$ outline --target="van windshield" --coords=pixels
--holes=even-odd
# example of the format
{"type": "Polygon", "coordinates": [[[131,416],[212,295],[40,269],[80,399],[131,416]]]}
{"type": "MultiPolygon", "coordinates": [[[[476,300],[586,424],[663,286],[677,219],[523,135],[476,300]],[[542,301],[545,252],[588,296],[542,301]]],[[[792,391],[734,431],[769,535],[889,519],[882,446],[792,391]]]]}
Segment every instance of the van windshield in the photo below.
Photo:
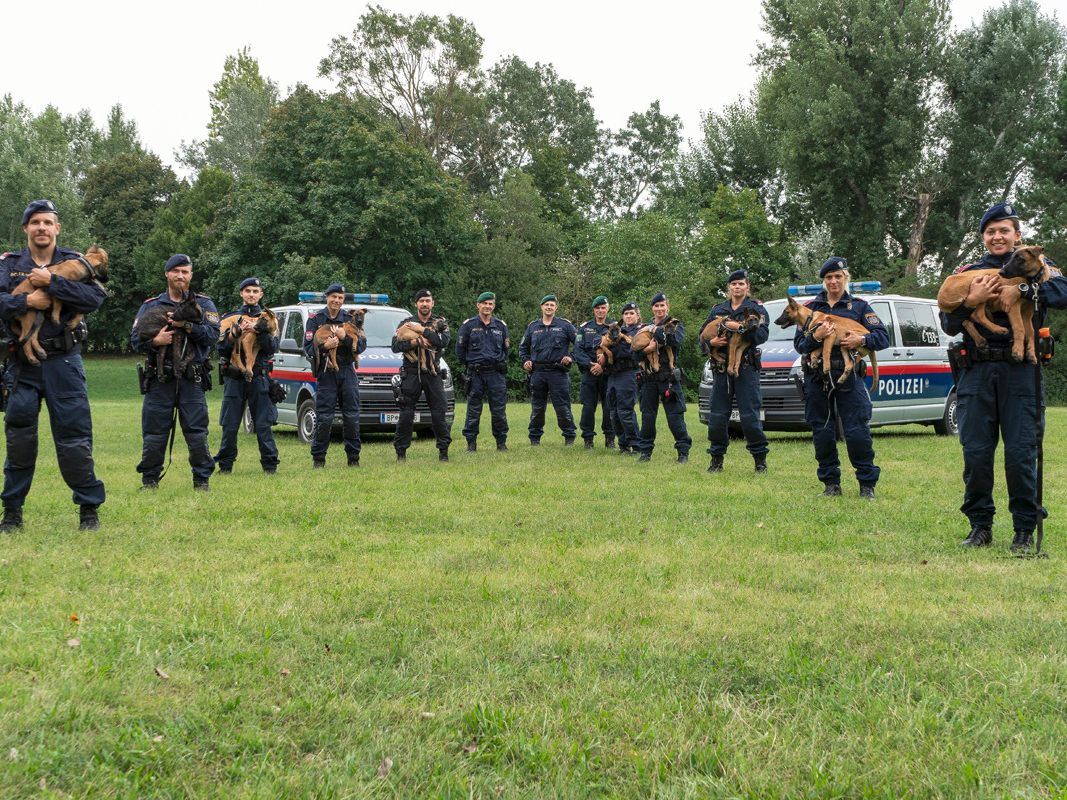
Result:
{"type": "MultiPolygon", "coordinates": [[[[390,347],[394,333],[400,322],[410,316],[408,312],[398,309],[388,309],[369,307],[364,322],[364,329],[367,339],[367,347],[390,347]]],[[[359,307],[354,305],[350,310],[359,307]]]]}
{"type": "Polygon", "coordinates": [[[786,300],[773,300],[763,304],[770,320],[768,341],[785,341],[792,342],[796,331],[795,326],[783,328],[775,324],[775,320],[781,315],[786,303],[786,300]]]}

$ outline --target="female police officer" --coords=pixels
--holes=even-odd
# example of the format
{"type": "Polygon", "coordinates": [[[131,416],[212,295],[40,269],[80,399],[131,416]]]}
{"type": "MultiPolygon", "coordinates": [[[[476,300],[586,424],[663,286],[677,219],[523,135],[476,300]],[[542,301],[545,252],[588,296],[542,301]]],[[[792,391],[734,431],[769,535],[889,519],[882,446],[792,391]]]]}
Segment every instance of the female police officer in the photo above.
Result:
{"type": "MultiPolygon", "coordinates": [[[[860,497],[873,500],[880,470],[874,463],[874,452],[869,428],[872,406],[865,382],[852,372],[842,384],[837,383],[845,367],[836,348],[831,361],[830,381],[824,383],[822,371],[805,370],[806,419],[812,429],[814,448],[819,465],[817,475],[825,485],[824,496],[840,496],[840,465],[836,444],[836,417],[841,420],[849,458],[860,486],[860,497]]],[[[883,324],[864,300],[850,296],[846,290],[850,278],[845,258],[830,257],[819,271],[825,289],[806,305],[811,309],[858,321],[869,331],[866,335],[851,332],[841,336],[841,345],[850,348],[865,347],[870,350],[879,350],[889,346],[888,334],[883,324]]],[[[796,331],[794,348],[803,357],[820,348],[824,338],[836,331],[833,322],[825,321],[818,325],[796,331]]]]}
{"type": "MultiPolygon", "coordinates": [[[[999,436],[1004,440],[1004,462],[1009,500],[1014,529],[1013,551],[1029,550],[1037,522],[1036,477],[1037,436],[1044,419],[1037,412],[1043,408],[1043,397],[1038,397],[1033,364],[1010,361],[1010,334],[999,335],[985,330],[989,346],[980,350],[966,333],[964,339],[972,363],[960,369],[957,383],[959,435],[963,449],[965,494],[961,508],[972,526],[963,546],[978,547],[991,544],[995,508],[992,496],[995,452],[999,436]]],[[[958,268],[957,273],[977,269],[1001,269],[1021,242],[1019,219],[1013,206],[1002,202],[987,209],[978,227],[987,253],[981,261],[958,268]]],[[[940,314],[942,329],[951,336],[963,332],[963,322],[968,319],[978,305],[996,296],[999,291],[995,274],[975,278],[968,296],[955,311],[940,314]]],[[[1067,279],[1058,274],[1039,286],[1038,325],[1043,320],[1045,307],[1067,308],[1067,279]]],[[[998,309],[992,316],[992,322],[1007,327],[1007,315],[998,309]]]]}

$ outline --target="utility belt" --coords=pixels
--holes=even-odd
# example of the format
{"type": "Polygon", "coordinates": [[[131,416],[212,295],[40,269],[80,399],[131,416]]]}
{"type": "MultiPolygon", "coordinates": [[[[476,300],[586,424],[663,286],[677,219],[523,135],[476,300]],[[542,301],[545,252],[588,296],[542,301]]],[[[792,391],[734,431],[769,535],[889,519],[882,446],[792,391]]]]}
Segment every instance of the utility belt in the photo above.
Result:
{"type": "MultiPolygon", "coordinates": [[[[749,347],[741,354],[739,367],[743,367],[748,366],[757,371],[762,370],[762,349],[755,347],[749,347]]],[[[721,363],[712,360],[712,368],[714,372],[721,373],[726,373],[728,366],[728,361],[725,360],[721,363]]]]}
{"type": "Polygon", "coordinates": [[[189,380],[199,384],[204,392],[212,390],[212,373],[210,361],[206,360],[202,362],[190,362],[181,374],[175,375],[173,364],[169,362],[165,363],[161,375],[153,360],[149,358],[146,362],[137,364],[137,372],[140,391],[142,395],[147,394],[152,381],[160,383],[168,383],[177,379],[189,380]]]}
{"type": "Polygon", "coordinates": [[[681,383],[683,380],[683,373],[681,367],[675,367],[674,369],[652,373],[642,370],[643,380],[648,382],[663,383],[681,383]]]}
{"type": "Polygon", "coordinates": [[[39,338],[39,343],[47,353],[68,353],[87,339],[87,329],[84,323],[80,323],[72,330],[66,329],[60,334],[54,337],[46,338],[39,338]]]}
{"type": "Polygon", "coordinates": [[[545,362],[533,361],[533,371],[552,371],[569,372],[569,365],[564,365],[558,362],[545,362]]]}
{"type": "MultiPolygon", "coordinates": [[[[218,378],[221,385],[226,378],[233,379],[244,379],[244,374],[242,371],[232,367],[231,362],[220,360],[218,367],[218,378]]],[[[268,362],[266,368],[257,364],[253,366],[252,371],[253,378],[257,378],[265,374],[269,376],[273,367],[273,362],[268,362]]]]}
{"type": "Polygon", "coordinates": [[[637,367],[635,360],[631,358],[620,359],[616,358],[610,370],[610,374],[615,374],[635,370],[637,367]]]}
{"type": "Polygon", "coordinates": [[[496,364],[467,364],[466,371],[469,374],[499,373],[503,374],[506,373],[506,364],[502,363],[496,364]]]}

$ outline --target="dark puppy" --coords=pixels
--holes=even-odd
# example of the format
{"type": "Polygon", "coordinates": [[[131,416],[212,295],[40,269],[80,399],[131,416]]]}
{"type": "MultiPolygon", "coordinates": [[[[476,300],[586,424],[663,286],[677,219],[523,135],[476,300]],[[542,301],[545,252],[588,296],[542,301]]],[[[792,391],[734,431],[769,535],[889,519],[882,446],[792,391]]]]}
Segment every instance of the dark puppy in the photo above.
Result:
{"type": "MultiPolygon", "coordinates": [[[[201,323],[203,319],[203,309],[196,301],[195,294],[187,293],[171,312],[167,307],[157,305],[145,312],[137,321],[138,334],[142,342],[149,342],[161,331],[168,328],[175,332],[169,349],[175,376],[182,376],[193,359],[194,351],[186,346],[187,330],[191,325],[201,323]]],[[[158,347],[155,356],[157,374],[163,376],[168,347],[158,347]]]]}

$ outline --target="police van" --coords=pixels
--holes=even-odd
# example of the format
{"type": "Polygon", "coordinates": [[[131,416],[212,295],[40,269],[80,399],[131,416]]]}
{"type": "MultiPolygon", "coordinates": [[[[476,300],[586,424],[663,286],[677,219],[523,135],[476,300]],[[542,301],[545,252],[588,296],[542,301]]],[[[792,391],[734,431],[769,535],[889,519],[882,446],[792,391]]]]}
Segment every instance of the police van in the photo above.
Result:
{"type": "MultiPolygon", "coordinates": [[[[940,435],[957,435],[956,392],[946,349],[955,340],[940,329],[937,304],[934,299],[879,294],[880,281],[850,283],[848,293],[866,300],[885,325],[889,336],[889,347],[876,352],[879,376],[878,387],[872,387],[873,371],[868,367],[866,381],[872,402],[871,427],[915,423],[931,426],[940,435]]],[[[787,301],[783,299],[763,303],[771,321],[768,341],[762,345],[761,381],[763,428],[769,431],[802,431],[811,429],[805,420],[801,358],[792,346],[796,327],[782,328],[775,324],[787,301]]],[[[709,361],[705,366],[699,388],[699,414],[702,422],[707,424],[712,384],[726,376],[712,369],[709,361]]],[[[823,288],[821,284],[789,287],[789,295],[798,298],[817,295],[823,288]]],[[[739,415],[735,404],[731,412],[731,424],[739,427],[739,415]]]]}
{"type": "MultiPolygon", "coordinates": [[[[409,311],[388,305],[390,299],[386,294],[347,293],[343,307],[346,311],[365,309],[364,329],[367,340],[366,350],[359,357],[358,376],[360,399],[360,432],[393,432],[399,420],[399,407],[394,390],[399,384],[402,355],[391,351],[392,337],[400,322],[411,315],[409,311]]],[[[309,318],[325,307],[325,294],[318,292],[299,292],[297,304],[271,308],[278,318],[280,341],[271,376],[285,388],[285,399],[277,404],[278,419],[276,424],[295,426],[301,441],[310,443],[314,435],[316,379],[303,350],[305,328],[309,318]]],[[[452,375],[443,359],[437,365],[443,380],[446,402],[446,421],[449,426],[453,423],[455,401],[452,375]]],[[[431,429],[430,410],[423,396],[415,407],[414,429],[420,434],[431,429]]],[[[341,425],[341,414],[336,414],[335,425],[341,425]]],[[[246,412],[245,428],[251,428],[246,412]]]]}

